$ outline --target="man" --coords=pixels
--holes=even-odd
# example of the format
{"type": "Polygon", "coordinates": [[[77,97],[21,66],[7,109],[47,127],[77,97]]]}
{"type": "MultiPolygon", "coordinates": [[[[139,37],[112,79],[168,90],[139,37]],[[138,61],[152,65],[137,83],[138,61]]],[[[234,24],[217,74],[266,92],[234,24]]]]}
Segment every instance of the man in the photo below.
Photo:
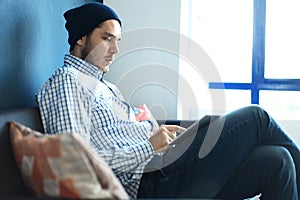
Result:
{"type": "Polygon", "coordinates": [[[118,43],[121,39],[121,29],[122,23],[118,15],[110,8],[100,3],[88,3],[65,12],[66,28],[69,34],[70,54],[64,56],[64,66],[58,69],[49,79],[37,94],[37,102],[40,109],[43,125],[46,133],[52,134],[69,132],[79,134],[91,143],[98,153],[111,167],[128,193],[133,198],[215,198],[238,199],[251,197],[261,193],[261,199],[298,199],[299,184],[300,154],[299,149],[272,118],[263,110],[256,106],[250,106],[220,117],[212,122],[216,128],[220,123],[224,126],[220,136],[212,150],[205,157],[199,157],[199,150],[206,136],[209,124],[186,131],[194,135],[188,145],[184,139],[175,146],[168,145],[176,137],[176,133],[185,131],[183,127],[172,125],[163,125],[153,134],[154,123],[149,120],[136,121],[132,107],[125,102],[119,90],[112,84],[103,79],[104,74],[108,72],[110,65],[119,51],[118,43]],[[167,165],[162,165],[158,168],[149,170],[153,163],[161,161],[164,163],[174,157],[179,156],[167,165]]]}

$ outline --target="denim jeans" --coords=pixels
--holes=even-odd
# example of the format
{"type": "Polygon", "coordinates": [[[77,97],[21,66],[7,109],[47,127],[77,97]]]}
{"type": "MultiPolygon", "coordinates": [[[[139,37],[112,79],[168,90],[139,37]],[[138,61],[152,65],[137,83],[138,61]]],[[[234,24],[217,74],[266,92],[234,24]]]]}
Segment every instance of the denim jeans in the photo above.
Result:
{"type": "Polygon", "coordinates": [[[138,198],[176,198],[241,199],[252,197],[261,193],[261,199],[267,199],[294,200],[298,199],[298,194],[300,183],[298,174],[300,169],[300,151],[296,144],[289,138],[275,121],[264,110],[257,106],[249,106],[220,117],[212,122],[208,125],[195,129],[191,129],[191,137],[171,148],[163,155],[154,157],[155,163],[161,163],[161,165],[153,165],[151,160],[147,167],[141,181],[138,194],[138,198]],[[199,155],[199,151],[209,133],[208,131],[211,125],[222,127],[216,143],[212,141],[213,147],[204,157],[199,155]]]}

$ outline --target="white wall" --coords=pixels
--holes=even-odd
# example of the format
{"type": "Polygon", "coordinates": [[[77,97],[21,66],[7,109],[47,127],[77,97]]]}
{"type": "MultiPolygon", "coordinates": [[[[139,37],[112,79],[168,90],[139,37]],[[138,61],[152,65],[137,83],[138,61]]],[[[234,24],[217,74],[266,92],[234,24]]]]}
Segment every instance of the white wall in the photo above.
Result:
{"type": "Polygon", "coordinates": [[[280,120],[279,122],[278,120],[279,123],[282,127],[287,133],[290,137],[294,139],[296,143],[300,146],[300,121],[297,120],[293,121],[280,120]]]}
{"type": "Polygon", "coordinates": [[[106,79],[118,85],[118,86],[132,106],[146,103],[153,113],[155,117],[162,119],[168,118],[173,119],[177,118],[178,64],[179,60],[178,56],[179,48],[180,16],[180,0],[128,0],[124,1],[110,0],[104,0],[104,3],[116,10],[122,20],[123,35],[120,44],[120,53],[111,67],[110,72],[107,74],[106,79]]]}

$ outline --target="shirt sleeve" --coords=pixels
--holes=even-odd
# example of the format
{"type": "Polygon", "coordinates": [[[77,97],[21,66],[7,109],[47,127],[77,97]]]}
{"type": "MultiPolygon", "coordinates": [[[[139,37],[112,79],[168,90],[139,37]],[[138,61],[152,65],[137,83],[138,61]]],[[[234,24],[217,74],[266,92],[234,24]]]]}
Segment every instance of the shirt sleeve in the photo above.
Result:
{"type": "MultiPolygon", "coordinates": [[[[148,161],[153,157],[155,153],[152,145],[146,137],[145,135],[150,132],[152,128],[150,123],[146,121],[142,122],[125,122],[119,121],[119,122],[110,124],[109,126],[99,128],[94,130],[94,135],[92,138],[92,142],[98,152],[104,159],[112,168],[116,174],[125,172],[128,173],[128,172],[143,173],[144,168],[148,161]]],[[[98,122],[101,124],[101,121],[98,122]]]]}
{"type": "Polygon", "coordinates": [[[37,96],[37,102],[40,109],[43,125],[45,132],[49,134],[64,133],[76,133],[81,135],[85,140],[89,141],[90,137],[90,115],[92,103],[92,99],[83,88],[77,83],[73,77],[67,74],[62,74],[49,80],[45,86],[40,91],[37,96]]]}
{"type": "Polygon", "coordinates": [[[109,104],[109,102],[104,100],[99,99],[97,102],[96,108],[93,113],[92,122],[93,125],[91,141],[98,152],[112,168],[117,173],[128,172],[132,171],[142,173],[145,166],[155,153],[152,145],[149,141],[148,138],[152,136],[152,125],[147,121],[137,122],[139,121],[121,120],[118,118],[117,114],[109,104]]]}

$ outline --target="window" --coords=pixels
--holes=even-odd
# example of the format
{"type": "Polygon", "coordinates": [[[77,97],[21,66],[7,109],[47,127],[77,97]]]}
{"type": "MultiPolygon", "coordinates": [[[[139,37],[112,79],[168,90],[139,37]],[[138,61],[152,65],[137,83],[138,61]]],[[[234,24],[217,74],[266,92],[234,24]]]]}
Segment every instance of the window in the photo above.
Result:
{"type": "Polygon", "coordinates": [[[268,2],[266,8],[266,43],[265,47],[266,51],[265,60],[265,77],[270,78],[279,78],[299,79],[300,77],[300,29],[299,23],[300,17],[300,0],[285,0],[284,2],[281,0],[273,0],[268,2]]]}
{"type": "MultiPolygon", "coordinates": [[[[300,13],[296,11],[300,9],[300,3],[296,0],[271,0],[266,5],[266,0],[243,1],[237,0],[189,0],[182,1],[181,14],[181,33],[190,38],[190,42],[199,45],[206,52],[213,62],[220,78],[219,80],[205,77],[195,79],[194,66],[182,58],[180,62],[179,73],[186,79],[191,79],[195,81],[190,84],[193,89],[198,105],[188,104],[179,104],[179,118],[190,119],[197,118],[208,111],[216,113],[227,112],[251,104],[259,104],[270,112],[276,119],[300,119],[300,66],[300,60],[298,55],[300,51],[300,29],[299,25],[300,13]],[[212,94],[224,92],[224,106],[213,110],[212,94]],[[189,111],[182,114],[181,110],[189,111]]],[[[179,78],[179,99],[187,98],[179,78]]]]}

